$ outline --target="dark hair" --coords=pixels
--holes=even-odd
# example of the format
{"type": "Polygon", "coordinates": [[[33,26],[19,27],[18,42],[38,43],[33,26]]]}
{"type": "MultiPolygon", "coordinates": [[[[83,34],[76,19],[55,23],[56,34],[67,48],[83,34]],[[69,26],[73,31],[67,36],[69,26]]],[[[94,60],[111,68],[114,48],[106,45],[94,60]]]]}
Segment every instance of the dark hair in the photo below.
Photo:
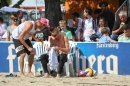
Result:
{"type": "MultiPolygon", "coordinates": [[[[99,20],[99,22],[102,18],[104,21],[104,27],[108,27],[108,24],[105,18],[104,17],[100,17],[99,20]]],[[[98,23],[98,27],[100,27],[100,25],[98,23]]]]}
{"type": "Polygon", "coordinates": [[[22,12],[22,10],[18,10],[17,13],[17,15],[21,14],[19,13],[22,12]]]}
{"type": "Polygon", "coordinates": [[[58,28],[56,27],[51,27],[50,30],[50,32],[52,32],[56,30],[58,31],[58,28]]]}
{"type": "Polygon", "coordinates": [[[10,18],[13,19],[14,19],[18,18],[17,14],[13,13],[14,14],[11,14],[10,18]]]}
{"type": "Polygon", "coordinates": [[[130,25],[128,24],[124,24],[122,27],[123,31],[124,30],[130,29],[130,25]]]}
{"type": "Polygon", "coordinates": [[[95,9],[94,14],[98,14],[101,13],[101,9],[95,9]]]}
{"type": "Polygon", "coordinates": [[[0,21],[3,22],[3,18],[1,17],[0,16],[0,21]]]}
{"type": "Polygon", "coordinates": [[[75,12],[73,12],[72,15],[76,17],[79,17],[79,13],[75,12]]]}
{"type": "Polygon", "coordinates": [[[103,1],[99,3],[100,8],[102,5],[105,5],[107,8],[108,4],[106,1],[103,1]]]}
{"type": "Polygon", "coordinates": [[[88,7],[84,9],[86,13],[87,11],[89,15],[92,15],[92,9],[89,7],[88,7]]]}

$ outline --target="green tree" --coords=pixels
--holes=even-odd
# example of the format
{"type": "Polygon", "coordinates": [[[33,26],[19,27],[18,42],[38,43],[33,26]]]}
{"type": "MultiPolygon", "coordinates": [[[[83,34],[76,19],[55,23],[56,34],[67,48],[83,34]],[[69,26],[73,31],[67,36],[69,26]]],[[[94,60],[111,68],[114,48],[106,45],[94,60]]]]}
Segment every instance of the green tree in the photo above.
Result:
{"type": "Polygon", "coordinates": [[[66,0],[60,0],[60,1],[62,5],[65,1],[66,0]]]}
{"type": "Polygon", "coordinates": [[[57,26],[59,25],[59,20],[63,19],[62,18],[61,13],[60,0],[45,0],[45,17],[50,20],[49,21],[50,26],[54,26],[52,27],[57,26]]]}
{"type": "Polygon", "coordinates": [[[0,8],[1,8],[5,6],[9,6],[12,2],[12,0],[0,0],[0,8]]]}
{"type": "Polygon", "coordinates": [[[12,4],[12,0],[6,0],[9,5],[12,4]]]}

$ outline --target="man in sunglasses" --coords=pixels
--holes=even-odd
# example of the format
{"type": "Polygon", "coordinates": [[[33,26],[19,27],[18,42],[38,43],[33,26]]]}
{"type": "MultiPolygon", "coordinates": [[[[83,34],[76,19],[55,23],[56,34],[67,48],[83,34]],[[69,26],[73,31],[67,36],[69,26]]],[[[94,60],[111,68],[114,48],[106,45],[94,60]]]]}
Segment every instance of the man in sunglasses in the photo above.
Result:
{"type": "MultiPolygon", "coordinates": [[[[59,52],[58,53],[58,55],[57,59],[59,63],[58,66],[57,72],[57,76],[55,77],[60,78],[63,67],[65,63],[66,61],[67,63],[67,54],[69,51],[70,50],[68,37],[64,35],[66,34],[62,33],[59,33],[58,28],[57,27],[53,27],[51,28],[50,29],[51,36],[50,41],[50,47],[47,48],[48,51],[53,47],[55,51],[59,52]]],[[[43,77],[46,78],[50,77],[49,76],[49,73],[47,67],[47,63],[49,62],[49,58],[50,56],[46,54],[44,54],[40,56],[41,62],[44,70],[44,74],[45,73],[43,77]]]]}
{"type": "Polygon", "coordinates": [[[33,36],[34,32],[35,34],[35,29],[39,27],[41,27],[41,25],[40,25],[35,21],[36,22],[32,21],[27,21],[23,23],[21,23],[17,28],[16,26],[16,30],[15,28],[12,33],[13,41],[15,46],[16,54],[17,52],[17,57],[20,57],[19,63],[20,65],[20,74],[21,72],[20,76],[23,77],[25,76],[23,71],[25,70],[23,70],[24,66],[24,59],[26,55],[26,52],[29,56],[30,54],[28,69],[28,74],[30,77],[34,77],[32,72],[31,71],[32,64],[34,59],[34,50],[31,43],[29,39],[30,36],[33,36]]]}

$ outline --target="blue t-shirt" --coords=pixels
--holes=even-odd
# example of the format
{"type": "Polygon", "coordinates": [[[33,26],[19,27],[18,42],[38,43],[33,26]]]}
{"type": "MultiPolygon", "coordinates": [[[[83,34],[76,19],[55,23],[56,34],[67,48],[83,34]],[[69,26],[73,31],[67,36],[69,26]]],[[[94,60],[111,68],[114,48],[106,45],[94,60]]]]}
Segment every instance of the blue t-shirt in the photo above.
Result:
{"type": "Polygon", "coordinates": [[[99,42],[109,42],[110,38],[109,36],[102,36],[99,40],[99,42]]]}
{"type": "MultiPolygon", "coordinates": [[[[100,38],[102,35],[99,31],[98,28],[94,28],[95,31],[97,36],[100,38]]],[[[108,27],[107,28],[110,32],[110,28],[108,27]]]]}

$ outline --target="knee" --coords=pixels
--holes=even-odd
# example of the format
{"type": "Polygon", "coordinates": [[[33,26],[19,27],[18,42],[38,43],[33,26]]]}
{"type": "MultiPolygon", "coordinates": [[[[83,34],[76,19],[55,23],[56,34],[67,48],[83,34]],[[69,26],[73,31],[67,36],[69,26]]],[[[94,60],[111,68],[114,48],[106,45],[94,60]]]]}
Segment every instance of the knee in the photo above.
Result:
{"type": "Polygon", "coordinates": [[[36,54],[32,53],[29,55],[33,56],[36,54]]]}
{"type": "Polygon", "coordinates": [[[48,55],[46,54],[42,54],[40,57],[41,62],[43,60],[47,60],[48,59],[48,55]]]}

